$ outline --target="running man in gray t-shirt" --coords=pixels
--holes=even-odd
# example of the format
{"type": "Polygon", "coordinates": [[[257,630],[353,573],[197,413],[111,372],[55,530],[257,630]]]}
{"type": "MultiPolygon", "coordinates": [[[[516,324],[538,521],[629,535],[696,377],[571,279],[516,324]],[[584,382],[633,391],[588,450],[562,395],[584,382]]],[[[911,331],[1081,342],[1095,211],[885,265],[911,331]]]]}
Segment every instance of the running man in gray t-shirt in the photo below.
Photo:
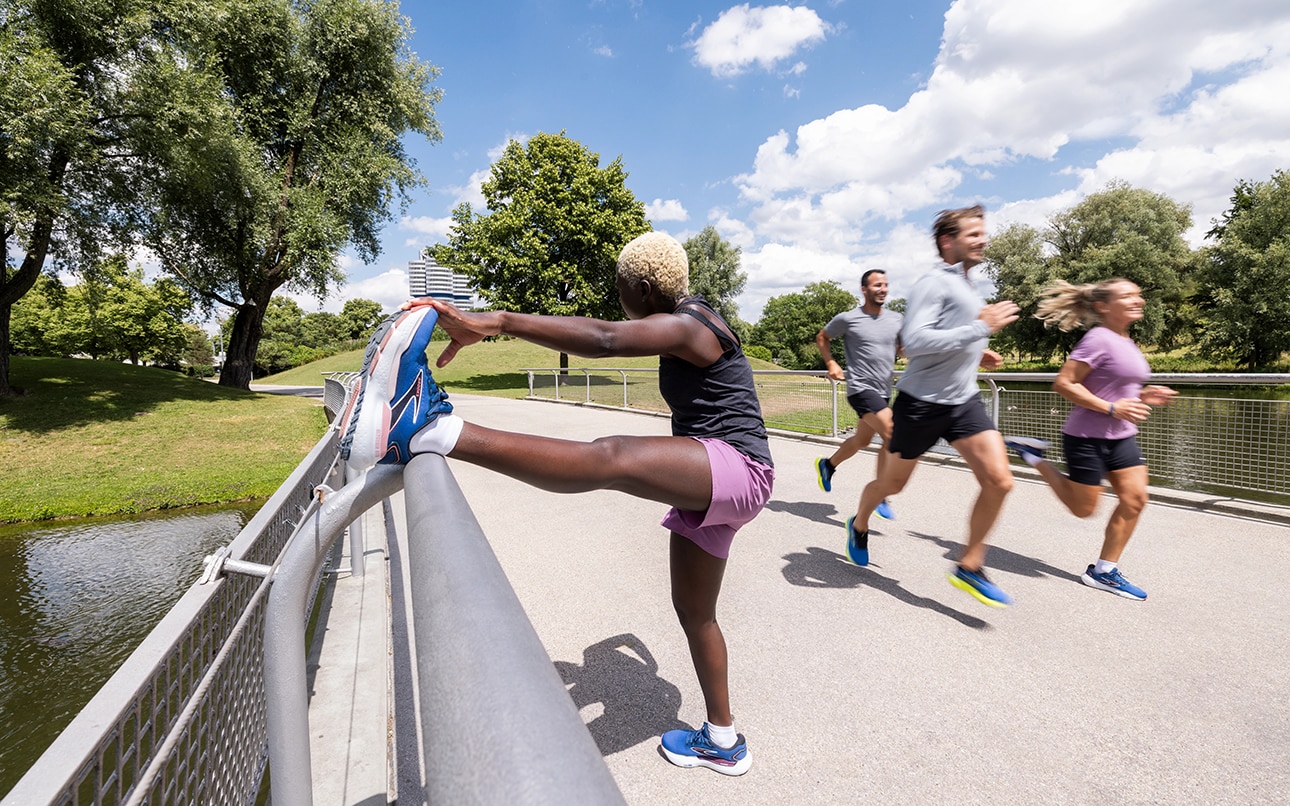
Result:
{"type": "MultiPolygon", "coordinates": [[[[831,491],[833,476],[840,464],[868,445],[877,433],[885,443],[891,438],[892,418],[889,403],[894,362],[900,347],[899,335],[903,319],[902,314],[884,309],[888,288],[886,272],[872,268],[861,276],[862,305],[839,314],[816,334],[816,343],[831,380],[846,380],[847,398],[858,417],[855,433],[841,444],[831,456],[816,458],[815,465],[818,483],[825,492],[831,491]],[[847,367],[845,373],[833,357],[830,340],[843,337],[847,367]]],[[[883,500],[874,512],[885,520],[895,516],[888,502],[883,500]]],[[[888,455],[887,451],[879,449],[877,462],[880,473],[888,455]]]]}

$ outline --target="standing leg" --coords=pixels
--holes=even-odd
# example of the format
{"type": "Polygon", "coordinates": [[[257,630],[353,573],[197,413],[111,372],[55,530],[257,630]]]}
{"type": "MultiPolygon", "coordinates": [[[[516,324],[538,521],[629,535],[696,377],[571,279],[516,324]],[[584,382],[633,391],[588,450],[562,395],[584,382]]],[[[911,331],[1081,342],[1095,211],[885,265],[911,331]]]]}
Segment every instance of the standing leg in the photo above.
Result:
{"type": "Polygon", "coordinates": [[[979,570],[983,565],[987,549],[986,539],[997,519],[1005,499],[1012,488],[1014,481],[1003,440],[999,432],[991,430],[953,441],[952,446],[964,458],[976,477],[981,489],[970,516],[968,540],[959,564],[970,570],[979,570]]]}
{"type": "Polygon", "coordinates": [[[1100,558],[1111,563],[1118,563],[1122,553],[1134,531],[1148,500],[1147,486],[1148,468],[1144,465],[1108,472],[1108,478],[1118,499],[1118,503],[1106,526],[1100,558]]]}
{"type": "Polygon", "coordinates": [[[1085,585],[1113,593],[1124,598],[1141,601],[1147,599],[1147,593],[1124,578],[1117,565],[1120,557],[1135,528],[1148,499],[1146,488],[1148,473],[1146,466],[1141,465],[1108,472],[1108,478],[1117,496],[1118,503],[1107,524],[1099,560],[1088,568],[1080,579],[1085,585]]]}
{"type": "Polygon", "coordinates": [[[727,561],[707,553],[688,538],[673,532],[670,539],[670,568],[673,605],[688,642],[694,666],[705,701],[707,721],[713,725],[730,726],[733,720],[729,697],[727,648],[723,634],[716,618],[716,607],[727,561]]]}

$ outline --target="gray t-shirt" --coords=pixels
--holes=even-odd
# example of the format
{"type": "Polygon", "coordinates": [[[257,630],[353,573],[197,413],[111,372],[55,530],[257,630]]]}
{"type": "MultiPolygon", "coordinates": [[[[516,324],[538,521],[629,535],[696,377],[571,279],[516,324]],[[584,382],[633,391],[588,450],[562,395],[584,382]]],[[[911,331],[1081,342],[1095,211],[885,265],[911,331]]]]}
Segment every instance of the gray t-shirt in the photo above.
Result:
{"type": "Polygon", "coordinates": [[[885,399],[890,396],[892,375],[903,317],[900,313],[884,309],[875,317],[858,308],[839,313],[825,326],[824,331],[830,338],[843,337],[845,347],[847,392],[849,396],[864,390],[874,391],[885,399]]]}
{"type": "Polygon", "coordinates": [[[946,405],[955,405],[965,402],[979,393],[977,370],[990,335],[989,327],[978,317],[985,302],[964,274],[962,264],[942,264],[917,280],[909,294],[901,338],[908,364],[897,385],[898,391],[923,401],[946,405]]]}

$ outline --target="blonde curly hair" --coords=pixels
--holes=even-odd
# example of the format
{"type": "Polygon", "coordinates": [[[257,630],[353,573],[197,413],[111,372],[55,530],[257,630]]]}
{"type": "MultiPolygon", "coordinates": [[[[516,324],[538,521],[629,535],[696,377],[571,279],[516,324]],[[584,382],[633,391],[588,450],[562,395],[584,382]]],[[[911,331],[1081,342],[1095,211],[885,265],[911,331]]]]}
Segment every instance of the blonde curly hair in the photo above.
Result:
{"type": "Polygon", "coordinates": [[[617,275],[632,285],[645,279],[662,294],[677,301],[688,295],[688,278],[689,274],[688,257],[682,245],[673,237],[665,233],[653,231],[637,236],[623,248],[617,262],[617,275]]]}

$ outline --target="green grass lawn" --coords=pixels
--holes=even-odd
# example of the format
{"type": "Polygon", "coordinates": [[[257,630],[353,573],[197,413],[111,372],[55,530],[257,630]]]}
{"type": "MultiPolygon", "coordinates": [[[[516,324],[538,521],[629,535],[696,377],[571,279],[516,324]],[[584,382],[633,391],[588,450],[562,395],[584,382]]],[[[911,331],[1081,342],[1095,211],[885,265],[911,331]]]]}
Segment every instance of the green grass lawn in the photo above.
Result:
{"type": "MultiPolygon", "coordinates": [[[[553,368],[559,366],[559,353],[516,339],[498,339],[473,345],[460,351],[451,363],[441,369],[432,366],[447,341],[433,341],[428,350],[435,380],[450,393],[454,391],[517,398],[525,397],[528,392],[527,374],[520,370],[530,368],[553,368]]],[[[292,386],[318,386],[323,384],[323,373],[361,370],[363,351],[357,350],[341,354],[255,381],[262,384],[292,386]]],[[[570,367],[600,367],[657,368],[658,357],[587,359],[571,356],[569,360],[570,367]]],[[[753,361],[755,368],[774,367],[764,362],[753,361]]]]}
{"type": "Polygon", "coordinates": [[[125,514],[192,505],[267,498],[278,488],[326,430],[327,422],[319,400],[232,390],[165,370],[90,360],[14,357],[10,381],[27,394],[0,400],[0,441],[6,458],[0,469],[0,523],[98,515],[125,514]]]}

